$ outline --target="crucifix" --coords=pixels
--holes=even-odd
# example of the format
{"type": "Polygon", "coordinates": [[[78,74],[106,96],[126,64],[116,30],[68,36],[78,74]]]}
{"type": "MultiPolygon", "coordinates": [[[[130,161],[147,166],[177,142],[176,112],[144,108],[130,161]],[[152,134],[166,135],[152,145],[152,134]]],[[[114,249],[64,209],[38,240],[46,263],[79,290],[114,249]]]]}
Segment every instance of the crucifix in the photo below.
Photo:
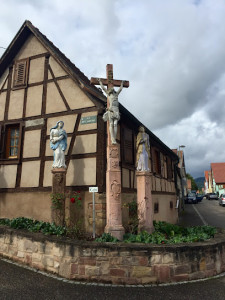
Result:
{"type": "Polygon", "coordinates": [[[106,94],[107,96],[107,108],[106,112],[103,116],[104,121],[108,121],[109,127],[109,131],[111,140],[111,144],[116,144],[117,130],[117,125],[120,118],[119,107],[118,96],[124,87],[129,87],[129,82],[127,81],[115,80],[113,78],[113,65],[109,63],[106,67],[107,79],[99,78],[91,78],[91,84],[100,85],[102,89],[106,94]],[[120,88],[116,92],[114,88],[115,86],[120,88]],[[107,89],[103,86],[106,85],[107,89]]]}
{"type": "Polygon", "coordinates": [[[121,178],[120,155],[120,144],[116,143],[117,131],[117,125],[120,118],[118,96],[124,87],[129,87],[129,81],[125,81],[117,80],[113,79],[113,65],[109,63],[106,67],[107,79],[99,78],[91,78],[91,84],[100,85],[103,90],[107,96],[107,110],[103,116],[103,120],[107,122],[107,161],[106,184],[106,201],[107,219],[107,223],[105,228],[105,232],[110,233],[115,237],[122,241],[124,230],[122,223],[122,216],[121,193],[121,178]],[[120,87],[116,92],[114,87],[120,87]],[[103,86],[106,85],[107,89],[103,86]]]}

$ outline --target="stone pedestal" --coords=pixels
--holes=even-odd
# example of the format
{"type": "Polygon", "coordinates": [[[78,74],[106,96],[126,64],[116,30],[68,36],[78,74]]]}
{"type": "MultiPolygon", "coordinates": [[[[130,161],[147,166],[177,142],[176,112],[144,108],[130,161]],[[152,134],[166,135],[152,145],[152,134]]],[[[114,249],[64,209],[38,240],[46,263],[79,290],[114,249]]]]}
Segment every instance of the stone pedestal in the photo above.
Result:
{"type": "MultiPolygon", "coordinates": [[[[65,196],[66,176],[66,169],[62,168],[55,168],[51,170],[52,174],[52,193],[54,194],[59,193],[65,196]]],[[[63,205],[61,210],[52,208],[52,221],[58,225],[63,225],[65,218],[65,199],[62,200],[63,205]]]]}
{"type": "Polygon", "coordinates": [[[122,225],[122,214],[121,191],[121,169],[119,163],[120,154],[119,151],[120,148],[118,144],[113,145],[108,145],[107,150],[107,161],[106,184],[106,203],[107,219],[107,223],[105,229],[105,233],[111,233],[115,237],[120,240],[122,240],[125,231],[122,225]]]}
{"type": "Polygon", "coordinates": [[[142,171],[138,171],[136,172],[137,182],[137,200],[138,214],[139,224],[138,228],[139,232],[144,230],[150,233],[152,233],[154,229],[153,224],[152,198],[151,189],[151,176],[152,176],[150,172],[142,171]]]}

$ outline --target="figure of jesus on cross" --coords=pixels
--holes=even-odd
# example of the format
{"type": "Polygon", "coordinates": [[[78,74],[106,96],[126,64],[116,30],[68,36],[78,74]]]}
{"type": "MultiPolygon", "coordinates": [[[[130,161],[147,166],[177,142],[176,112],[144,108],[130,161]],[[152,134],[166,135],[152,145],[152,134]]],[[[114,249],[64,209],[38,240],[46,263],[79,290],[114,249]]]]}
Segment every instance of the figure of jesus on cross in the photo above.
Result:
{"type": "Polygon", "coordinates": [[[129,81],[113,80],[113,65],[109,64],[106,67],[107,75],[107,79],[91,78],[91,83],[93,84],[100,85],[103,90],[107,96],[107,110],[103,117],[104,121],[107,121],[107,131],[108,135],[107,146],[107,160],[106,183],[106,212],[107,214],[105,231],[120,240],[122,240],[124,232],[124,228],[122,224],[122,215],[121,192],[121,178],[120,155],[120,143],[116,144],[117,129],[117,125],[120,118],[118,96],[124,87],[129,87],[129,81]],[[115,86],[119,88],[116,92],[114,88],[115,86]],[[107,86],[107,89],[103,86],[107,86]]]}
{"type": "Polygon", "coordinates": [[[106,68],[107,74],[107,79],[95,78],[91,78],[91,83],[96,85],[99,84],[107,96],[107,110],[105,114],[103,116],[103,120],[109,122],[109,129],[111,140],[111,144],[116,144],[117,130],[117,125],[120,118],[119,107],[118,96],[124,87],[129,87],[129,82],[127,81],[115,80],[113,78],[113,65],[109,64],[108,64],[106,68]],[[119,90],[115,91],[114,86],[119,86],[119,90]],[[103,86],[106,85],[107,89],[103,86]]]}

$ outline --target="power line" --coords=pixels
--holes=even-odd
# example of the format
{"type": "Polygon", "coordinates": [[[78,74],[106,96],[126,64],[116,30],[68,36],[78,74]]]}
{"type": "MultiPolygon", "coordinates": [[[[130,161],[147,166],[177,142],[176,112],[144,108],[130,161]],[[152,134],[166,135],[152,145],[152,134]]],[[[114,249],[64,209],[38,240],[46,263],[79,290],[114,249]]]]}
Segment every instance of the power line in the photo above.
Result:
{"type": "Polygon", "coordinates": [[[5,47],[1,47],[0,45],[0,48],[5,49],[7,49],[5,47]]]}

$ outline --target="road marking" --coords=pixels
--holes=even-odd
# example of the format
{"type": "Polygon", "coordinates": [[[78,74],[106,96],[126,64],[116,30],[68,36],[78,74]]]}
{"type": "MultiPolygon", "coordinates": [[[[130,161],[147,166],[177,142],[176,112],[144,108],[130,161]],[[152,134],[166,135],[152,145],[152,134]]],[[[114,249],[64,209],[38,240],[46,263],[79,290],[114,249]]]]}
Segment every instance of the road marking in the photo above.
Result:
{"type": "Polygon", "coordinates": [[[208,225],[208,224],[204,219],[203,217],[197,209],[195,205],[193,203],[192,206],[200,218],[204,225],[208,225]]]}

